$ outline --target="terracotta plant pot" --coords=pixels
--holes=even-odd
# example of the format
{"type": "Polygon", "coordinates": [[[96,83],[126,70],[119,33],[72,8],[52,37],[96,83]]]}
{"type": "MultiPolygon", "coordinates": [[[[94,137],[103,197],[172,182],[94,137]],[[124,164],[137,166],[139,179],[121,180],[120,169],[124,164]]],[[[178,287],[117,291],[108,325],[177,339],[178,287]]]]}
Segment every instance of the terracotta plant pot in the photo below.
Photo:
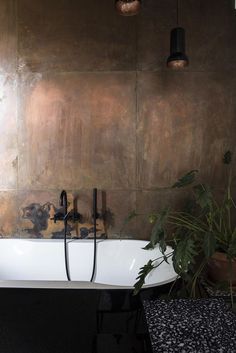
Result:
{"type": "MultiPolygon", "coordinates": [[[[220,252],[216,252],[210,259],[208,263],[208,276],[211,281],[216,282],[224,282],[229,281],[230,275],[229,262],[225,254],[220,252]]],[[[233,288],[236,288],[236,260],[232,261],[232,282],[233,288]]]]}
{"type": "Polygon", "coordinates": [[[137,15],[139,12],[141,8],[141,1],[139,0],[116,0],[115,5],[117,10],[120,15],[126,16],[130,16],[137,15]]]}

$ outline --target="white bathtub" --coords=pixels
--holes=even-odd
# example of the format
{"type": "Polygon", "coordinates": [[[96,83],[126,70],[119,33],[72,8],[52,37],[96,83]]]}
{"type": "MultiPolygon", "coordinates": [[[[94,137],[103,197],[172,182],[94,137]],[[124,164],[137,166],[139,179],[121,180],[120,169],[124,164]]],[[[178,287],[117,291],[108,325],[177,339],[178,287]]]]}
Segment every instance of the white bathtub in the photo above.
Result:
{"type": "MultiPolygon", "coordinates": [[[[68,240],[68,253],[71,282],[67,281],[65,269],[63,240],[42,240],[20,239],[0,239],[0,287],[12,288],[77,288],[86,289],[90,288],[103,289],[132,289],[140,268],[150,259],[154,259],[162,255],[156,250],[147,251],[142,249],[147,243],[146,241],[132,240],[97,240],[97,259],[94,283],[89,282],[92,273],[93,261],[93,240],[68,240]]],[[[147,277],[145,287],[152,287],[159,286],[176,280],[176,274],[173,268],[171,257],[168,264],[164,262],[147,277]]],[[[166,253],[169,254],[172,248],[168,248],[166,253]]]]}

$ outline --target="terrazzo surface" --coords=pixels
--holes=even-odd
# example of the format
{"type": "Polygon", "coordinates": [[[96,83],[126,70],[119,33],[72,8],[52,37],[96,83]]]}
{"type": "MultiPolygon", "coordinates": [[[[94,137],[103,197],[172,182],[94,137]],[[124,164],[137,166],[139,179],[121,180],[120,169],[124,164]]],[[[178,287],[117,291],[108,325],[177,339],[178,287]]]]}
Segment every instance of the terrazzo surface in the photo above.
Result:
{"type": "Polygon", "coordinates": [[[153,353],[236,353],[236,316],[222,299],[200,299],[196,300],[182,299],[166,301],[166,300],[143,301],[145,314],[150,335],[153,353]]]}

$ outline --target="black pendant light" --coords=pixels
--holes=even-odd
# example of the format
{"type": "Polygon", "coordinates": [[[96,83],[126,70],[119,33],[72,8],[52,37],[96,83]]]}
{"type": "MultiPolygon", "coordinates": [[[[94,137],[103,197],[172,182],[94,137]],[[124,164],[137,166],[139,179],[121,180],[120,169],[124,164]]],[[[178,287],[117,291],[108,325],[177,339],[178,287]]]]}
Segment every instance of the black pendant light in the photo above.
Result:
{"type": "Polygon", "coordinates": [[[141,0],[115,0],[115,6],[118,13],[123,16],[133,16],[138,14],[141,8],[141,0]]]}
{"type": "MultiPolygon", "coordinates": [[[[188,66],[189,62],[188,58],[185,52],[185,31],[182,27],[175,27],[171,32],[170,51],[170,55],[167,60],[167,67],[178,70],[184,68],[188,66]]],[[[179,0],[177,0],[177,26],[178,26],[179,22],[179,0]]]]}

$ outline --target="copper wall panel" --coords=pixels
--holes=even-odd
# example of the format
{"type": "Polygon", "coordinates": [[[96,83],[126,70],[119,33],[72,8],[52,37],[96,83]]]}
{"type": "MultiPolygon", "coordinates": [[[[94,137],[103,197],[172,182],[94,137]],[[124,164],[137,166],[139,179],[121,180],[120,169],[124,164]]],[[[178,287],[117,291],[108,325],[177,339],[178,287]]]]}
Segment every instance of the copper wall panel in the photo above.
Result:
{"type": "Polygon", "coordinates": [[[10,73],[15,72],[17,63],[17,42],[16,19],[16,0],[1,0],[0,3],[0,73],[10,73]]]}
{"type": "MultiPolygon", "coordinates": [[[[169,51],[170,30],[177,25],[176,0],[148,0],[142,2],[142,10],[137,17],[125,18],[118,15],[111,0],[63,0],[59,1],[1,0],[0,5],[0,194],[0,236],[15,236],[39,238],[61,238],[63,234],[63,224],[53,222],[52,217],[59,208],[59,195],[62,188],[67,190],[71,209],[75,203],[83,217],[80,223],[70,226],[70,236],[92,236],[92,220],[91,216],[92,188],[98,187],[98,208],[104,219],[98,219],[99,236],[119,237],[124,220],[135,208],[139,213],[152,212],[168,205],[180,209],[189,193],[165,190],[183,174],[192,169],[199,169],[199,181],[208,182],[215,187],[217,195],[221,198],[226,176],[222,167],[222,154],[230,148],[235,153],[236,121],[236,105],[235,101],[236,83],[236,50],[234,45],[236,34],[235,11],[230,1],[216,0],[213,5],[211,0],[180,0],[179,24],[186,28],[186,46],[191,65],[183,72],[172,72],[165,67],[169,51]]],[[[122,237],[149,238],[150,226],[144,217],[139,217],[128,224],[122,233],[122,237]]],[[[234,180],[233,191],[235,195],[236,185],[234,180]]]]}
{"type": "Polygon", "coordinates": [[[150,240],[151,232],[153,225],[149,220],[149,214],[156,214],[162,211],[167,208],[171,210],[182,210],[186,203],[188,199],[192,197],[190,188],[183,189],[167,190],[166,189],[149,191],[143,190],[137,192],[137,214],[140,214],[136,219],[137,226],[136,231],[136,236],[142,239],[150,240]]]}
{"type": "Polygon", "coordinates": [[[186,40],[187,50],[190,60],[189,71],[227,71],[236,70],[236,52],[235,39],[236,27],[234,1],[216,0],[218,1],[206,0],[201,0],[197,1],[193,0],[181,0],[181,11],[180,13],[181,25],[185,27],[186,31],[186,40]]]}
{"type": "Polygon", "coordinates": [[[85,188],[129,188],[134,184],[135,172],[135,75],[131,73],[75,74],[29,76],[21,85],[21,127],[19,139],[20,143],[19,174],[19,187],[26,189],[57,189],[66,187],[70,189],[85,188]]]}
{"type": "Polygon", "coordinates": [[[17,143],[17,119],[16,121],[17,103],[16,101],[17,97],[17,79],[16,75],[12,73],[13,74],[0,74],[0,164],[1,168],[0,177],[0,190],[12,189],[16,189],[17,185],[18,152],[17,143]]]}
{"type": "Polygon", "coordinates": [[[216,186],[220,186],[224,180],[225,172],[222,165],[222,157],[224,152],[229,149],[235,151],[236,124],[235,120],[236,106],[234,100],[234,93],[236,89],[236,77],[224,74],[171,72],[163,72],[161,73],[140,73],[138,97],[139,106],[138,127],[138,185],[142,188],[154,188],[170,186],[183,174],[193,169],[199,169],[201,173],[200,178],[216,186]]]}
{"type": "MultiPolygon", "coordinates": [[[[236,26],[234,5],[234,1],[219,0],[215,1],[209,0],[179,0],[179,26],[184,27],[186,31],[186,51],[189,57],[190,64],[186,71],[216,71],[221,70],[228,71],[236,69],[236,53],[235,40],[236,26]]],[[[138,19],[138,67],[142,70],[168,70],[166,67],[166,61],[169,54],[170,38],[170,32],[172,28],[177,27],[177,0],[150,0],[143,3],[144,10],[138,19]]]]}
{"type": "MultiPolygon", "coordinates": [[[[58,212],[63,212],[63,210],[59,203],[59,198],[60,192],[52,191],[20,191],[18,196],[19,212],[19,236],[27,238],[64,238],[64,225],[63,221],[54,222],[54,215],[58,212]]],[[[80,222],[74,222],[68,221],[67,234],[68,238],[76,237],[81,238],[85,237],[89,238],[93,236],[92,204],[91,190],[73,191],[68,190],[68,211],[73,211],[74,209],[81,214],[80,222]]],[[[97,218],[97,238],[107,236],[106,229],[102,217],[97,218]]],[[[99,214],[102,215],[101,190],[98,194],[98,206],[99,214]]]]}
{"type": "Polygon", "coordinates": [[[136,209],[136,192],[131,190],[106,190],[104,197],[106,201],[106,212],[107,210],[106,221],[107,233],[109,237],[113,237],[118,238],[120,237],[125,238],[133,238],[137,237],[136,226],[136,221],[135,217],[132,221],[125,225],[125,221],[132,211],[136,209]]]}
{"type": "Polygon", "coordinates": [[[18,236],[19,215],[18,210],[18,206],[17,193],[14,191],[0,191],[0,238],[7,237],[14,237],[18,236]]]}
{"type": "Polygon", "coordinates": [[[166,69],[166,62],[170,49],[170,32],[172,28],[176,26],[176,20],[177,16],[176,7],[176,0],[150,0],[148,1],[143,1],[142,6],[142,11],[137,19],[137,28],[138,32],[137,41],[137,65],[139,70],[161,70],[166,69]]]}
{"type": "Polygon", "coordinates": [[[59,1],[53,0],[49,1],[45,0],[40,1],[24,0],[18,0],[19,20],[18,26],[19,30],[19,42],[20,66],[22,70],[39,71],[49,71],[53,70],[66,71],[73,71],[77,70],[81,71],[112,70],[133,70],[136,68],[135,19],[131,19],[127,20],[117,14],[115,10],[113,1],[107,0],[98,0],[100,1],[88,0],[59,1]]]}
{"type": "Polygon", "coordinates": [[[19,234],[21,237],[32,238],[43,238],[41,237],[50,238],[53,234],[53,232],[59,232],[63,233],[63,222],[59,222],[54,225],[54,221],[49,218],[53,218],[56,209],[59,208],[59,192],[43,191],[38,192],[34,191],[28,192],[22,191],[18,193],[18,197],[19,209],[18,209],[20,221],[19,224],[19,234]]]}
{"type": "Polygon", "coordinates": [[[16,73],[17,53],[16,20],[16,2],[12,0],[4,0],[0,2],[0,142],[0,163],[1,167],[0,178],[0,190],[16,189],[17,185],[17,158],[18,154],[17,145],[16,101],[17,95],[17,77],[16,73]]]}

